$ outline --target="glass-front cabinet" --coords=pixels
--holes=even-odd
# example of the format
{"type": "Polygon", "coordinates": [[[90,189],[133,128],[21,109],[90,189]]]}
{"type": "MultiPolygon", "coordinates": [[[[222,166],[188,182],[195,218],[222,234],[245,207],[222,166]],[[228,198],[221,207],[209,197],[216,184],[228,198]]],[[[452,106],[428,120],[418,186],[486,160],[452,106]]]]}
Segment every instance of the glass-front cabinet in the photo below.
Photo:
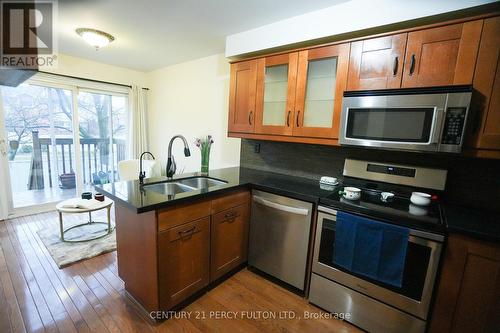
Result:
{"type": "Polygon", "coordinates": [[[269,57],[259,59],[257,66],[256,118],[256,133],[265,134],[292,135],[292,121],[294,114],[294,108],[297,66],[298,52],[288,54],[280,55],[269,57]]]}
{"type": "Polygon", "coordinates": [[[338,130],[343,92],[346,86],[349,45],[343,44],[274,56],[259,59],[257,67],[256,116],[255,128],[256,133],[263,134],[321,138],[334,139],[338,138],[338,130]]]}
{"type": "Polygon", "coordinates": [[[293,136],[299,136],[338,139],[338,133],[343,92],[346,87],[349,50],[349,44],[341,44],[299,52],[298,62],[296,96],[295,103],[295,114],[293,136]]]}

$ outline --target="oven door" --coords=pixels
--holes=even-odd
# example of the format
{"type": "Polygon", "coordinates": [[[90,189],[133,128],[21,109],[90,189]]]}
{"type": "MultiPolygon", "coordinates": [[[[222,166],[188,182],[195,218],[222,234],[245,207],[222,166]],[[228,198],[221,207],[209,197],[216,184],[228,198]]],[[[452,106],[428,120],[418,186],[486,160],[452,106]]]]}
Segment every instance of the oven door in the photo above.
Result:
{"type": "Polygon", "coordinates": [[[447,94],[429,94],[427,95],[402,95],[380,96],[360,96],[344,98],[340,130],[340,144],[422,151],[438,151],[444,116],[447,94]]]}
{"type": "Polygon", "coordinates": [[[388,304],[426,320],[430,303],[442,248],[443,236],[415,230],[410,230],[402,287],[394,287],[348,271],[334,263],[336,211],[321,206],[318,215],[313,264],[313,272],[373,298],[388,304]]]}

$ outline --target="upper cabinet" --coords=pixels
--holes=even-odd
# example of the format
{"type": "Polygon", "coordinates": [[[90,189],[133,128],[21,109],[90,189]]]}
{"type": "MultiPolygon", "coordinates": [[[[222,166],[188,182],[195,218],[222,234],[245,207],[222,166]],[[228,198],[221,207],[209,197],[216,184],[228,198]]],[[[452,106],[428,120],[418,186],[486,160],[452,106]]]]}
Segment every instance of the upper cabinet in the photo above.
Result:
{"type": "Polygon", "coordinates": [[[399,88],[401,84],[406,43],[407,39],[407,33],[359,41],[351,43],[351,48],[347,90],[365,90],[380,89],[399,88]]]}
{"type": "Polygon", "coordinates": [[[257,70],[256,114],[255,123],[255,133],[268,134],[288,135],[292,134],[292,129],[291,122],[294,116],[294,108],[297,72],[297,63],[298,55],[296,51],[295,53],[286,54],[258,59],[257,70]]]}
{"type": "Polygon", "coordinates": [[[232,64],[231,66],[230,79],[229,113],[228,122],[228,128],[229,132],[233,132],[254,133],[255,102],[257,77],[257,60],[251,60],[232,64]]]}
{"type": "Polygon", "coordinates": [[[484,150],[500,150],[500,17],[485,19],[474,78],[474,90],[471,105],[471,134],[470,146],[484,150]]]}
{"type": "Polygon", "coordinates": [[[255,133],[266,134],[333,139],[337,138],[343,92],[346,88],[349,50],[349,44],[342,44],[258,59],[257,79],[255,133]]]}
{"type": "Polygon", "coordinates": [[[349,52],[349,43],[302,51],[299,54],[295,108],[295,119],[293,123],[293,136],[327,138],[338,138],[339,123],[342,104],[343,93],[346,87],[349,52]]]}
{"type": "Polygon", "coordinates": [[[422,30],[408,33],[405,61],[402,83],[402,87],[418,87],[451,85],[472,84],[472,82],[482,28],[482,20],[469,22],[422,30]]]}
{"type": "Polygon", "coordinates": [[[469,22],[428,29],[352,42],[348,77],[348,90],[362,90],[419,87],[472,84],[483,21],[477,20],[469,22]]]}

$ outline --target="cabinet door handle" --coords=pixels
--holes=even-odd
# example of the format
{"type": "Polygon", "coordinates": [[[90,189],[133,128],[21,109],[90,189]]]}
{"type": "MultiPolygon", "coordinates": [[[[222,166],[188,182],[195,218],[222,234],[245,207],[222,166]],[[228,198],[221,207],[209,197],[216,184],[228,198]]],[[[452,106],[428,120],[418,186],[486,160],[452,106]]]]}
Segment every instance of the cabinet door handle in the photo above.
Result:
{"type": "Polygon", "coordinates": [[[191,235],[196,230],[196,226],[194,226],[186,230],[180,231],[177,233],[180,235],[181,239],[182,237],[191,235]]]}
{"type": "Polygon", "coordinates": [[[412,54],[411,57],[410,67],[409,71],[409,75],[412,75],[415,69],[415,63],[416,61],[415,54],[412,54]]]}
{"type": "Polygon", "coordinates": [[[287,127],[290,127],[290,121],[291,111],[288,111],[287,120],[287,127]]]}
{"type": "Polygon", "coordinates": [[[301,110],[297,111],[296,123],[296,127],[299,127],[299,121],[300,115],[300,111],[301,110]]]}
{"type": "Polygon", "coordinates": [[[225,218],[233,218],[237,216],[237,213],[235,212],[229,212],[225,214],[225,218]]]}
{"type": "Polygon", "coordinates": [[[221,223],[227,222],[231,223],[235,221],[238,216],[239,216],[238,213],[233,211],[233,212],[226,213],[224,216],[225,218],[221,223]]]}
{"type": "Polygon", "coordinates": [[[252,124],[252,120],[253,112],[252,109],[249,113],[248,121],[251,126],[252,124]]]}
{"type": "Polygon", "coordinates": [[[393,72],[393,76],[396,76],[398,69],[398,64],[399,60],[397,55],[394,59],[393,72]]]}

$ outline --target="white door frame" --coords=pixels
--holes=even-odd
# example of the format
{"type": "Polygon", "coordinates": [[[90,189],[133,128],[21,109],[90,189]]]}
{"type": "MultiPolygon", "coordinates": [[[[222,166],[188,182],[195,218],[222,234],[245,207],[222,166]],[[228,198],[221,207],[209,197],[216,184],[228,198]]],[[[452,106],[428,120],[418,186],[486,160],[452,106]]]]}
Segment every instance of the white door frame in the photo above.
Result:
{"type": "Polygon", "coordinates": [[[13,206],[11,192],[11,187],[9,169],[8,159],[7,155],[8,151],[8,142],[6,133],[5,128],[5,124],[2,99],[2,92],[0,88],[0,220],[6,219],[11,211],[13,210],[13,206]]]}

